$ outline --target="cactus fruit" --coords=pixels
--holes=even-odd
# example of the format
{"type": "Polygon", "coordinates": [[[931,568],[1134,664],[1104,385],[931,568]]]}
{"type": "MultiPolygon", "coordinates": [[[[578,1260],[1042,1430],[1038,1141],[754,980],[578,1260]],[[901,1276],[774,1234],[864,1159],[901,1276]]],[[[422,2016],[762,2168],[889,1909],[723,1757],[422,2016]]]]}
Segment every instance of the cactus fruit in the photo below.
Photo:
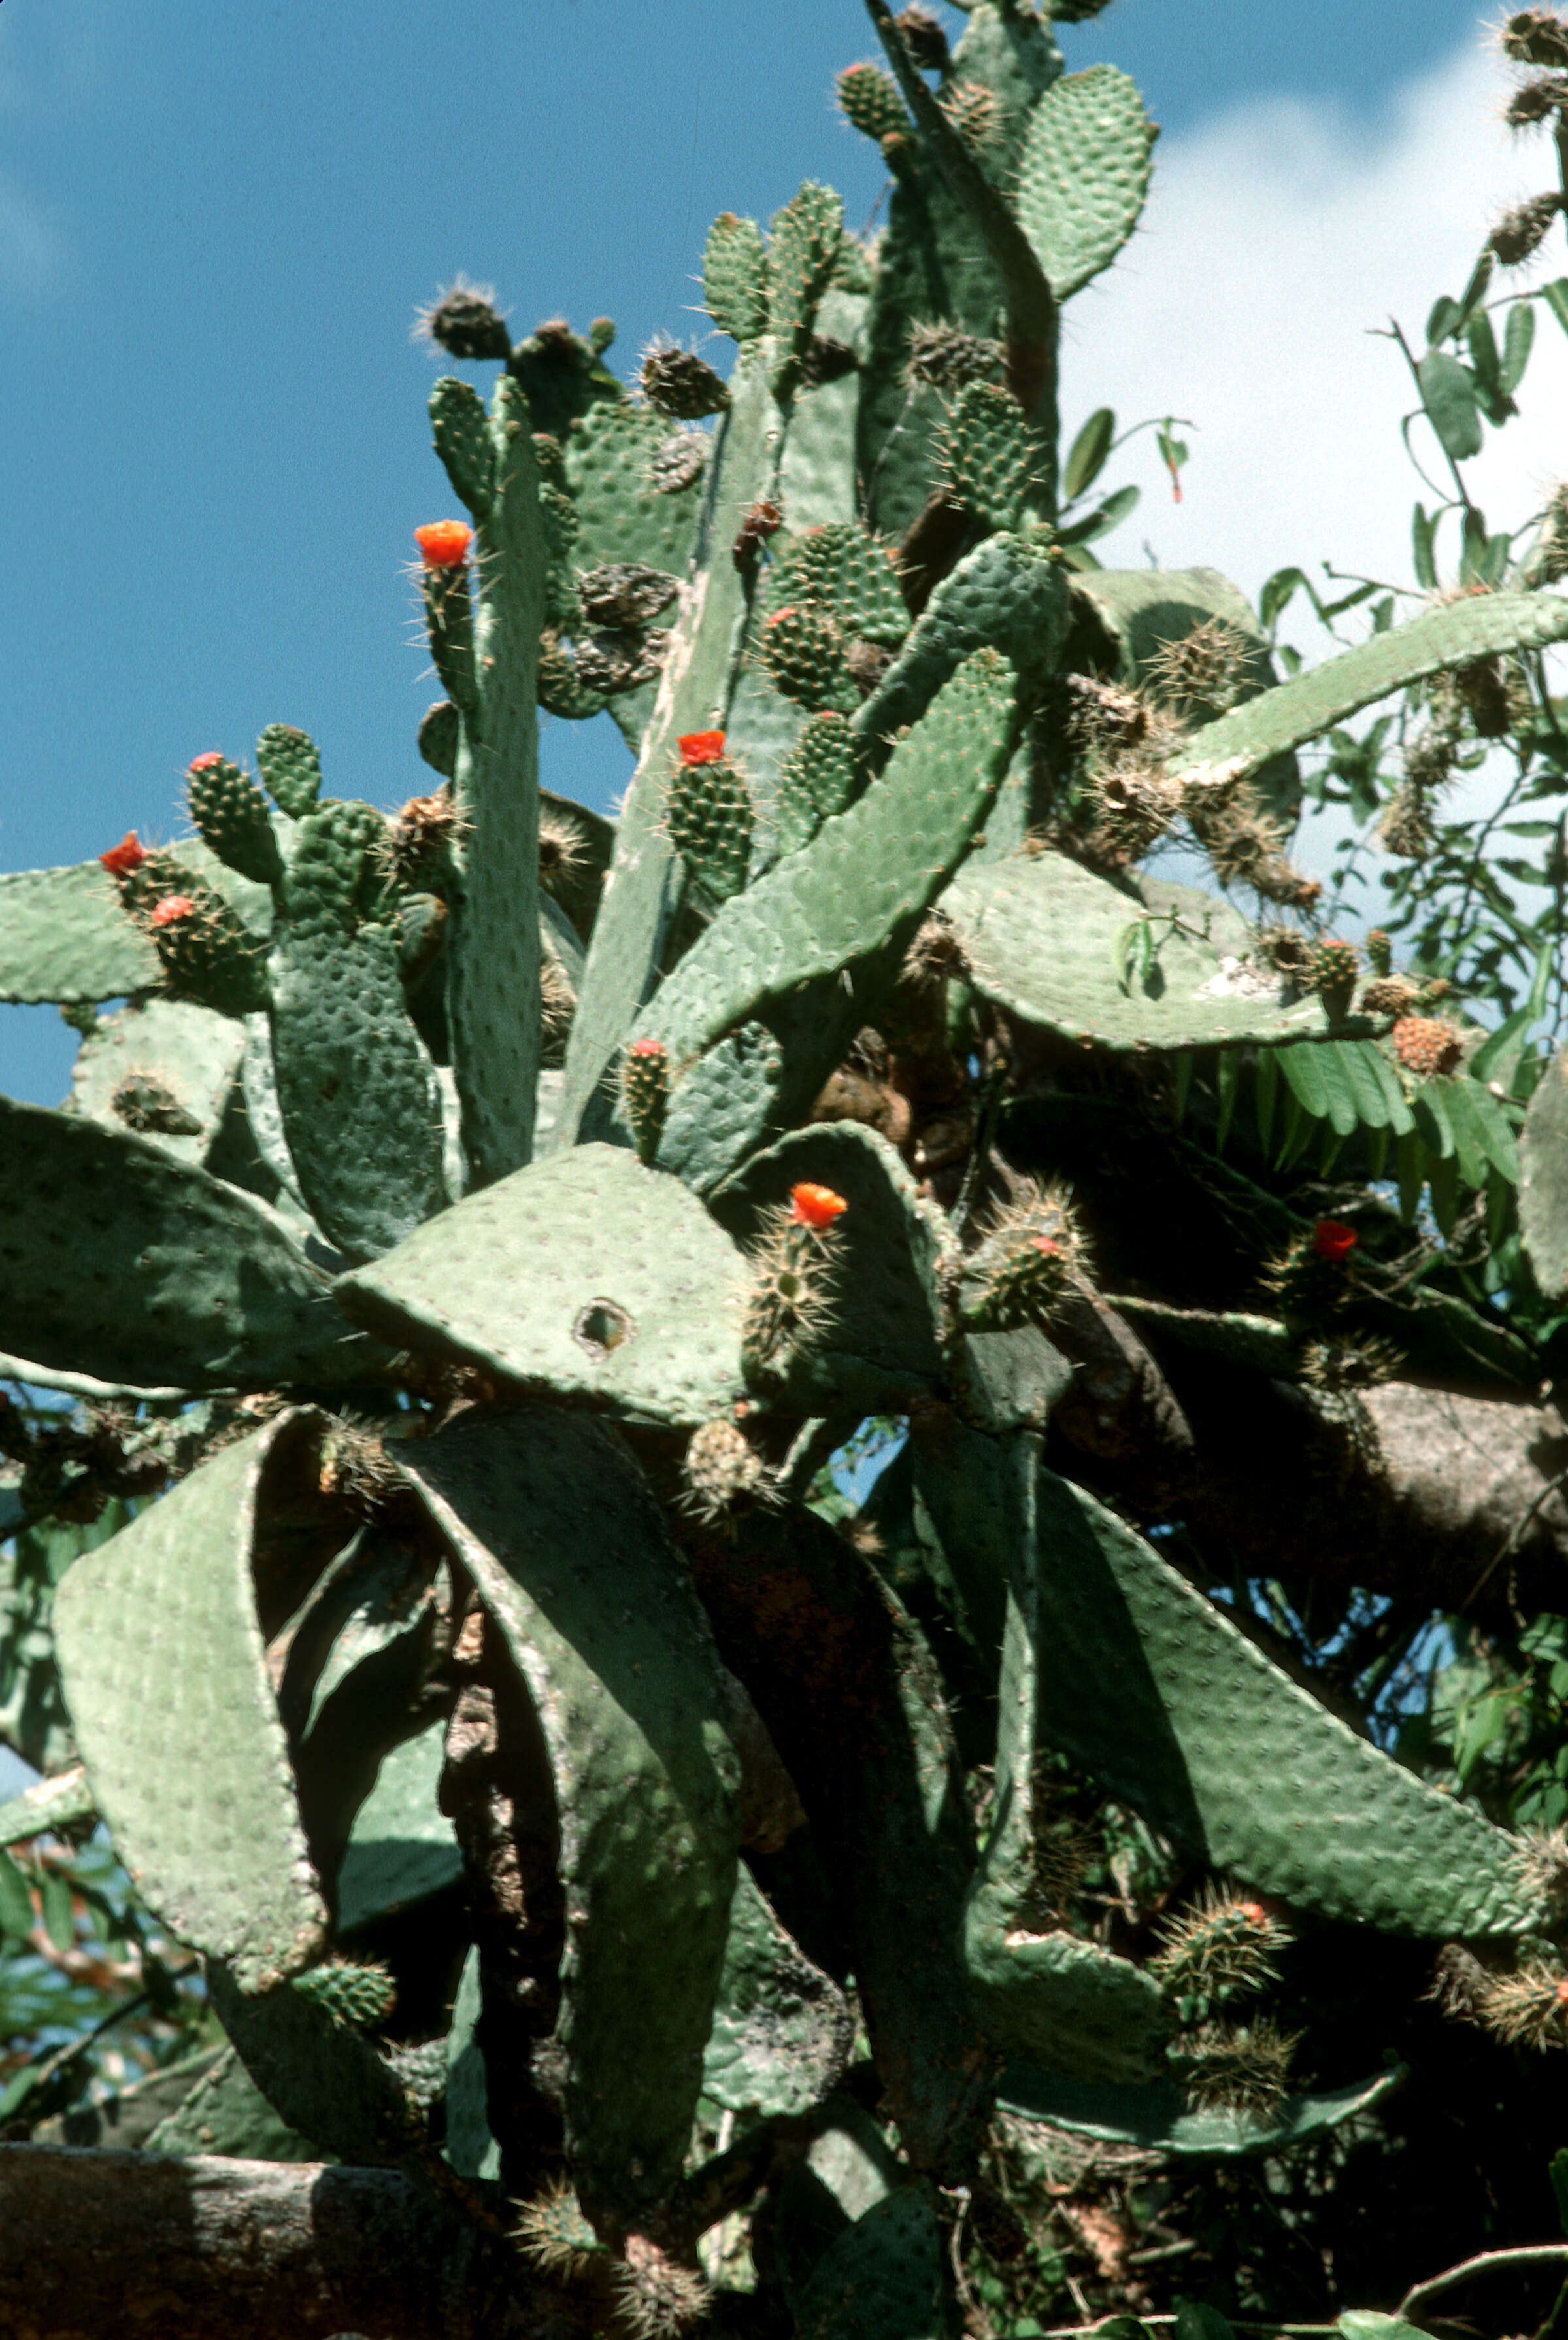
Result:
{"type": "Polygon", "coordinates": [[[957,327],[942,322],[914,322],[909,329],[905,373],[910,386],[923,384],[947,393],[960,392],[970,384],[993,383],[1003,362],[1001,343],[966,332],[957,327]]]}
{"type": "Polygon", "coordinates": [[[730,399],[723,381],[699,355],[673,344],[656,343],[646,354],[640,369],[640,384],[649,405],[674,421],[689,421],[725,411],[730,399]]]}
{"type": "Polygon", "coordinates": [[[578,576],[576,591],[582,612],[593,625],[618,628],[647,625],[671,604],[679,592],[679,580],[642,562],[605,563],[578,576]]]}
{"type": "Polygon", "coordinates": [[[724,902],[745,889],[750,873],[754,820],[753,799],[745,780],[724,754],[724,733],[687,735],[679,742],[666,788],[666,824],[671,841],[699,885],[715,902],[724,902]]]}
{"type": "Polygon", "coordinates": [[[685,1493],[683,1499],[695,1516],[706,1524],[714,1524],[729,1516],[746,1498],[767,1500],[773,1490],[767,1465],[732,1420],[720,1417],[700,1426],[689,1439],[681,1467],[685,1493]]]}
{"type": "Polygon", "coordinates": [[[853,796],[856,783],[853,736],[847,718],[839,710],[824,709],[810,717],[797,741],[779,765],[774,808],[782,848],[788,853],[804,848],[815,836],[823,820],[846,809],[853,796]]]}
{"type": "Polygon", "coordinates": [[[761,234],[754,222],[727,213],[720,214],[710,232],[703,263],[704,302],[716,327],[741,343],[757,339],[768,324],[767,288],[768,261],[761,234]]]}
{"type": "Polygon", "coordinates": [[[1321,1000],[1331,1022],[1343,1022],[1351,1013],[1359,971],[1359,955],[1354,944],[1330,937],[1319,943],[1314,955],[1310,975],[1310,987],[1321,1000]]]}
{"type": "Polygon", "coordinates": [[[1275,2117],[1287,2092],[1291,2062],[1301,2035],[1284,2033],[1267,2018],[1247,2027],[1205,2025],[1183,2036],[1171,2048],[1171,2063],[1193,2109],[1234,2112],[1264,2126],[1275,2117]]]}
{"type": "Polygon", "coordinates": [[[1366,947],[1368,963],[1375,977],[1380,979],[1388,977],[1392,971],[1392,942],[1386,931],[1375,927],[1366,936],[1366,947]]]}
{"type": "Polygon", "coordinates": [[[527,2260],[545,2275],[562,2284],[581,2280],[597,2266],[608,2266],[610,2255],[582,2212],[573,2189],[562,2179],[518,2206],[512,2237],[527,2260]]]}
{"type": "Polygon", "coordinates": [[[1434,1016],[1406,1014],[1394,1024],[1389,1039],[1401,1066],[1419,1081],[1455,1072],[1463,1061],[1464,1050],[1462,1036],[1452,1024],[1434,1016]]]}
{"type": "Polygon", "coordinates": [[[1010,390],[983,382],[971,382],[960,391],[951,411],[942,446],[942,463],[948,489],[954,501],[988,527],[1007,530],[1018,529],[1040,491],[1039,461],[1021,408],[1010,390]]]}
{"type": "Polygon", "coordinates": [[[397,2000],[396,1982],[389,1968],[380,1962],[359,1962],[334,1958],[294,1978],[293,1988],[301,1996],[325,2010],[336,2021],[360,2028],[380,2028],[390,2018],[397,2000]]]}
{"type": "Polygon", "coordinates": [[[1508,15],[1497,35],[1504,55],[1513,62],[1541,67],[1568,68],[1568,22],[1553,7],[1537,5],[1508,15]]]}
{"type": "Polygon", "coordinates": [[[1151,1969],[1173,1998],[1198,1998],[1220,2006],[1232,1998],[1257,1992],[1278,1979],[1277,1959],[1292,1938],[1287,1929],[1259,1902],[1211,1885],[1193,1906],[1164,1923],[1151,1969]]]}
{"type": "Polygon", "coordinates": [[[618,2319],[634,2340],[678,2340],[706,2317],[713,2296],[700,2275],[678,2263],[651,2241],[635,2234],[626,2239],[624,2259],[612,2269],[611,2283],[618,2319]]]}
{"type": "MultiPolygon", "coordinates": [[[[443,688],[460,712],[471,718],[478,712],[478,695],[474,666],[474,619],[466,560],[467,545],[472,532],[459,522],[436,524],[454,533],[440,538],[437,553],[427,550],[420,580],[431,657],[443,688]]],[[[415,532],[422,536],[435,536],[436,528],[415,532]]]]}
{"type": "Polygon", "coordinates": [[[863,63],[847,67],[837,75],[836,91],[840,110],[853,127],[876,141],[909,131],[912,124],[893,81],[881,67],[863,63]]]}
{"type": "Polygon", "coordinates": [[[1032,1189],[994,1212],[981,1243],[964,1263],[961,1308],[963,1324],[976,1330],[1007,1331],[1030,1323],[1046,1328],[1085,1264],[1084,1244],[1070,1202],[1059,1188],[1032,1189]]]}
{"type": "Polygon", "coordinates": [[[271,724],[263,730],[257,742],[257,762],[263,782],[281,810],[296,819],[311,809],[318,799],[321,782],[320,758],[314,743],[304,730],[284,724],[271,724]]]}
{"type": "Polygon", "coordinates": [[[236,767],[215,750],[194,759],[187,769],[187,798],[192,819],[202,838],[229,867],[257,882],[270,885],[281,875],[281,862],[261,789],[236,767]]]}
{"type": "Polygon", "coordinates": [[[640,1160],[650,1165],[656,1157],[666,1118],[670,1083],[667,1054],[662,1043],[650,1037],[632,1041],[622,1060],[621,1079],[622,1107],[640,1160]]]}
{"type": "Polygon", "coordinates": [[[843,1198],[818,1184],[801,1184],[793,1190],[790,1205],[772,1206],[763,1216],[758,1242],[748,1255],[750,1281],[742,1333],[742,1353],[748,1371],[768,1377],[784,1373],[793,1359],[822,1345],[834,1320],[834,1291],[843,1262],[843,1235],[837,1223],[847,1208],[843,1198]]]}
{"type": "Polygon", "coordinates": [[[895,647],[909,630],[910,616],[899,588],[897,550],[853,523],[839,523],[814,528],[790,539],[776,553],[772,585],[777,601],[815,603],[827,609],[845,636],[895,647]]]}
{"type": "Polygon", "coordinates": [[[817,310],[833,273],[843,234],[843,203],[832,190],[808,180],[771,222],[767,272],[768,328],[779,343],[781,355],[775,372],[775,389],[805,355],[812,339],[817,310]]]}
{"type": "Polygon", "coordinates": [[[225,897],[168,853],[147,854],[130,877],[122,880],[123,896],[133,917],[153,943],[168,987],[175,994],[230,1016],[243,1016],[265,1006],[265,945],[240,918],[225,897]]]}
{"type": "Polygon", "coordinates": [[[511,339],[504,321],[495,307],[492,287],[471,284],[460,273],[451,286],[440,292],[435,302],[419,312],[416,330],[419,337],[430,341],[458,359],[467,361],[508,360],[511,353],[511,339]]]}
{"type": "Polygon", "coordinates": [[[830,613],[812,603],[779,608],[764,621],[759,640],[759,658],[776,690],[813,712],[827,710],[847,711],[862,702],[846,659],[843,639],[830,613]]]}

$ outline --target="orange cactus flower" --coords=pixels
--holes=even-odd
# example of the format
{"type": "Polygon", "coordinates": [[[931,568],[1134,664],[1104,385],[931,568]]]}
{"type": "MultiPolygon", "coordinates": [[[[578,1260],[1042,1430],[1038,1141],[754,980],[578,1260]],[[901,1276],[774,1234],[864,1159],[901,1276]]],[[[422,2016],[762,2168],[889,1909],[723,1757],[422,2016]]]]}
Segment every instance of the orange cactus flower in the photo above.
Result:
{"type": "Polygon", "coordinates": [[[1335,1264],[1343,1264],[1358,1243],[1356,1230],[1344,1223],[1334,1219],[1324,1219],[1317,1222],[1312,1240],[1314,1251],[1321,1257],[1335,1264]]]}
{"type": "Polygon", "coordinates": [[[432,570],[458,567],[466,560],[474,532],[468,524],[455,521],[442,521],[416,528],[413,532],[425,565],[432,570]]]}
{"type": "Polygon", "coordinates": [[[224,762],[225,759],[220,750],[212,750],[202,753],[192,759],[187,768],[187,772],[192,773],[213,768],[224,762]]]}
{"type": "Polygon", "coordinates": [[[628,1053],[634,1056],[646,1057],[662,1057],[666,1054],[665,1045],[656,1038],[645,1036],[633,1041],[628,1053]]]}
{"type": "Polygon", "coordinates": [[[833,1190],[820,1184],[803,1182],[791,1188],[790,1220],[819,1233],[830,1228],[848,1207],[846,1200],[833,1190]]]}
{"type": "Polygon", "coordinates": [[[194,914],[195,906],[192,897],[182,893],[163,897],[153,907],[150,914],[151,924],[156,927],[165,927],[189,917],[194,914]]]}
{"type": "Polygon", "coordinates": [[[725,734],[721,729],[685,735],[679,738],[676,744],[681,763],[687,767],[708,765],[721,760],[725,755],[725,734]]]}
{"type": "Polygon", "coordinates": [[[149,857],[133,831],[128,831],[120,844],[105,851],[98,857],[102,866],[111,876],[117,878],[130,875],[149,857]]]}

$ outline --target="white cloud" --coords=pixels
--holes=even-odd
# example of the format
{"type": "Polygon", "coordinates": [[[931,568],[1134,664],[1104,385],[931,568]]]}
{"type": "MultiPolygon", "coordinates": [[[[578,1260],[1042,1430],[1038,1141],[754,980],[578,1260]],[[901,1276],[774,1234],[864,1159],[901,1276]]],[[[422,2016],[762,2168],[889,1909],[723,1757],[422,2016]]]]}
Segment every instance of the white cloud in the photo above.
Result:
{"type": "MultiPolygon", "coordinates": [[[[1063,358],[1065,424],[1070,432],[1095,405],[1113,405],[1121,428],[1147,414],[1176,412],[1195,421],[1183,503],[1174,506],[1149,434],[1111,461],[1104,484],[1132,475],[1145,491],[1138,512],[1099,549],[1108,563],[1139,563],[1145,538],[1164,567],[1206,562],[1226,571],[1252,596],[1272,570],[1294,562],[1320,579],[1322,562],[1412,583],[1409,519],[1413,501],[1435,501],[1404,456],[1397,424],[1415,398],[1398,349],[1367,332],[1397,316],[1418,352],[1433,299],[1460,293],[1484,234],[1503,206],[1553,183],[1549,137],[1514,138],[1498,118],[1506,86],[1497,59],[1476,43],[1399,94],[1373,125],[1355,123],[1327,108],[1277,100],[1246,105],[1156,149],[1156,175],[1143,229],[1115,267],[1068,309],[1063,358]]],[[[1491,526],[1515,525],[1539,504],[1543,483],[1568,471],[1568,337],[1539,302],[1535,351],[1521,392],[1522,416],[1494,436],[1468,472],[1491,526]]],[[[1529,279],[1568,273],[1560,225],[1529,279]]],[[[1424,422],[1412,436],[1430,471],[1443,468],[1424,422]]],[[[1323,638],[1308,622],[1297,630],[1308,655],[1321,655],[1323,638]]]]}

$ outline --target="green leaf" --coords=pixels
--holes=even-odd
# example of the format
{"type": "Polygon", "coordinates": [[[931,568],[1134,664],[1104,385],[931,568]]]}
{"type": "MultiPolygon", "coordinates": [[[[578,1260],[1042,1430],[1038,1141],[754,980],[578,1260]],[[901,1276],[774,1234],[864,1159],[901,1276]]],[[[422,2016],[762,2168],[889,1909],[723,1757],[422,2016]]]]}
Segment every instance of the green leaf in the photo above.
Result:
{"type": "Polygon", "coordinates": [[[1431,351],[1417,362],[1416,372],[1425,408],[1440,441],[1452,461],[1462,461],[1480,453],[1483,435],[1474,378],[1468,369],[1444,351],[1431,351]]]}
{"type": "Polygon", "coordinates": [[[1139,502],[1141,491],[1136,485],[1129,484],[1117,491],[1090,514],[1060,530],[1059,540],[1062,545],[1083,545],[1107,533],[1130,514],[1139,502]]]}
{"type": "Polygon", "coordinates": [[[1176,2304],[1175,2340],[1236,2340],[1235,2329],[1220,2311],[1208,2305],[1178,2297],[1176,2304]]]}
{"type": "Polygon", "coordinates": [[[1421,503],[1414,504],[1412,522],[1413,562],[1417,581],[1427,591],[1436,590],[1438,580],[1435,559],[1435,537],[1437,515],[1429,518],[1421,503]]]}
{"type": "Polygon", "coordinates": [[[1298,590],[1305,588],[1311,592],[1305,574],[1299,568],[1292,566],[1277,570],[1264,583],[1259,600],[1259,614],[1263,627],[1271,632],[1285,610],[1298,590]]]}
{"type": "Polygon", "coordinates": [[[142,1899],[181,1939],[231,1966],[248,1988],[264,1989],[311,1962],[322,1942],[327,1915],[307,1852],[285,1739],[269,1676],[251,1575],[258,1492],[268,1461],[321,1419],[289,1412],[213,1456],[108,1542],[77,1561],[55,1592],[53,1628],[68,1706],[96,1804],[142,1899]]]}
{"type": "Polygon", "coordinates": [[[1515,302],[1507,314],[1500,379],[1503,392],[1510,395],[1518,388],[1526,369],[1533,346],[1535,326],[1535,314],[1532,300],[1525,299],[1515,302]]]}
{"type": "Polygon", "coordinates": [[[736,1871],[738,1770],[725,1726],[725,1693],[708,1625],[646,1487],[623,1451],[590,1417],[537,1404],[470,1414],[405,1451],[405,1469],[499,1628],[537,1713],[559,1809],[567,1923],[558,2038],[565,2058],[567,2139],[585,2196],[616,2205],[625,2216],[666,2197],[681,2175],[718,1987],[736,1871]]]}
{"type": "Polygon", "coordinates": [[[1560,1050],[1553,1058],[1530,1103],[1520,1141],[1519,1217],[1522,1240],[1536,1283],[1544,1298],[1556,1299],[1568,1290],[1568,1055],[1560,1050]]]}
{"type": "Polygon", "coordinates": [[[1561,278],[1537,288],[1538,294],[1545,299],[1564,332],[1568,333],[1568,278],[1561,278]]]}
{"type": "Polygon", "coordinates": [[[1448,296],[1439,296],[1430,312],[1426,325],[1426,336],[1429,348],[1437,349],[1464,320],[1464,306],[1448,296]]]}
{"type": "Polygon", "coordinates": [[[1491,399],[1500,399],[1503,393],[1502,364],[1490,319],[1484,310],[1471,315],[1465,327],[1466,343],[1474,374],[1484,392],[1491,399]]]}
{"type": "Polygon", "coordinates": [[[1100,474],[1109,453],[1115,436],[1116,417],[1112,410],[1103,407],[1094,411],[1080,428],[1071,445],[1063,471],[1062,492],[1064,502],[1070,503],[1083,494],[1100,474]]]}

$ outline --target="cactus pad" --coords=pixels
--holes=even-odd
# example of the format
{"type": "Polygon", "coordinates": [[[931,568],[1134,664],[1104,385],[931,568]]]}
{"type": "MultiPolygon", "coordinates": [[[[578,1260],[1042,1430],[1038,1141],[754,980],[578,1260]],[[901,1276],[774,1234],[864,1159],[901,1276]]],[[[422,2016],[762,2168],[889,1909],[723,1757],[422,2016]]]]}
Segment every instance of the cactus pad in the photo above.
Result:
{"type": "Polygon", "coordinates": [[[943,440],[942,462],[949,492],[956,503],[992,530],[1011,530],[1021,527],[1040,489],[1039,455],[1018,402],[1007,388],[981,382],[964,385],[953,404],[943,440]]]}
{"type": "Polygon", "coordinates": [[[495,485],[495,460],[484,403],[469,383],[446,375],[433,386],[429,402],[435,451],[445,467],[453,490],[478,521],[488,518],[495,485]]]}
{"type": "Polygon", "coordinates": [[[321,768],[319,753],[309,735],[296,727],[276,723],[265,727],[257,742],[257,759],[263,781],[280,809],[291,818],[299,818],[314,806],[320,794],[321,768]]]}
{"type": "Polygon", "coordinates": [[[768,329],[768,263],[761,233],[754,222],[727,213],[720,214],[709,233],[703,263],[704,301],[716,327],[742,344],[755,340],[768,329]]]}
{"type": "Polygon", "coordinates": [[[187,795],[192,818],[204,843],[229,867],[254,882],[270,885],[280,874],[281,859],[264,799],[258,786],[228,759],[214,755],[199,758],[187,769],[187,795]]]}
{"type": "Polygon", "coordinates": [[[1019,169],[1018,216],[1059,301],[1065,301],[1112,262],[1137,225],[1147,195],[1156,128],[1147,116],[1136,84],[1114,65],[1101,64],[1060,79],[1039,99],[1031,116],[1019,169]]]}
{"type": "Polygon", "coordinates": [[[714,2103],[740,2114],[754,2111],[764,2118],[798,2117],[822,2101],[841,2077],[849,2057],[853,2025],[847,2001],[839,1988],[807,1958],[779,1921],[743,1861],[738,1867],[714,2023],[704,2057],[702,2092],[714,2103]]]}
{"type": "Polygon", "coordinates": [[[683,756],[675,763],[666,785],[666,819],[670,839],[695,880],[714,902],[724,902],[745,889],[750,870],[754,815],[750,788],[725,756],[690,762],[683,756]]]}
{"type": "Polygon", "coordinates": [[[77,1741],[86,1762],[94,1799],[142,1899],[177,1936],[212,1958],[228,1959],[250,1988],[265,1988],[309,1963],[321,1942],[327,1915],[306,1853],[282,1727],[278,1717],[254,1605],[251,1567],[258,1491],[269,1455],[300,1418],[281,1415],[263,1431],[220,1453],[107,1543],[80,1559],[55,1593],[53,1630],[77,1741]],[[148,1615],[160,1619],[154,1640],[140,1629],[148,1615]]]}
{"type": "Polygon", "coordinates": [[[648,1492],[617,1445],[594,1423],[540,1405],[465,1418],[409,1453],[408,1469],[503,1633],[538,1717],[555,1782],[567,1908],[559,2039],[567,2063],[565,2098],[568,2144],[584,2202],[628,2213],[663,2197],[679,2176],[697,2098],[736,1879],[738,1767],[725,1731],[722,1677],[705,1620],[648,1492]],[[585,1564],[584,1527],[592,1511],[593,1564],[585,1564]],[[646,2020],[652,1993],[660,2019],[646,2020]]]}
{"type": "Polygon", "coordinates": [[[72,1110],[153,1140],[177,1161],[203,1164],[216,1141],[233,1095],[245,1042],[244,1028],[235,1020],[185,1002],[155,998],[101,1018],[80,1048],[73,1071],[72,1110]]]}
{"type": "Polygon", "coordinates": [[[794,534],[777,548],[770,588],[775,607],[796,601],[816,603],[829,610],[844,635],[894,647],[909,630],[910,616],[899,588],[896,550],[857,524],[836,521],[794,534]]]}
{"type": "Polygon", "coordinates": [[[632,1417],[693,1427],[729,1406],[740,1393],[739,1341],[745,1268],[732,1243],[679,1180],[643,1167],[626,1149],[590,1144],[551,1157],[464,1200],[376,1263],[337,1286],[341,1304],[357,1320],[398,1325],[399,1334],[507,1378],[597,1401],[632,1417]]]}

